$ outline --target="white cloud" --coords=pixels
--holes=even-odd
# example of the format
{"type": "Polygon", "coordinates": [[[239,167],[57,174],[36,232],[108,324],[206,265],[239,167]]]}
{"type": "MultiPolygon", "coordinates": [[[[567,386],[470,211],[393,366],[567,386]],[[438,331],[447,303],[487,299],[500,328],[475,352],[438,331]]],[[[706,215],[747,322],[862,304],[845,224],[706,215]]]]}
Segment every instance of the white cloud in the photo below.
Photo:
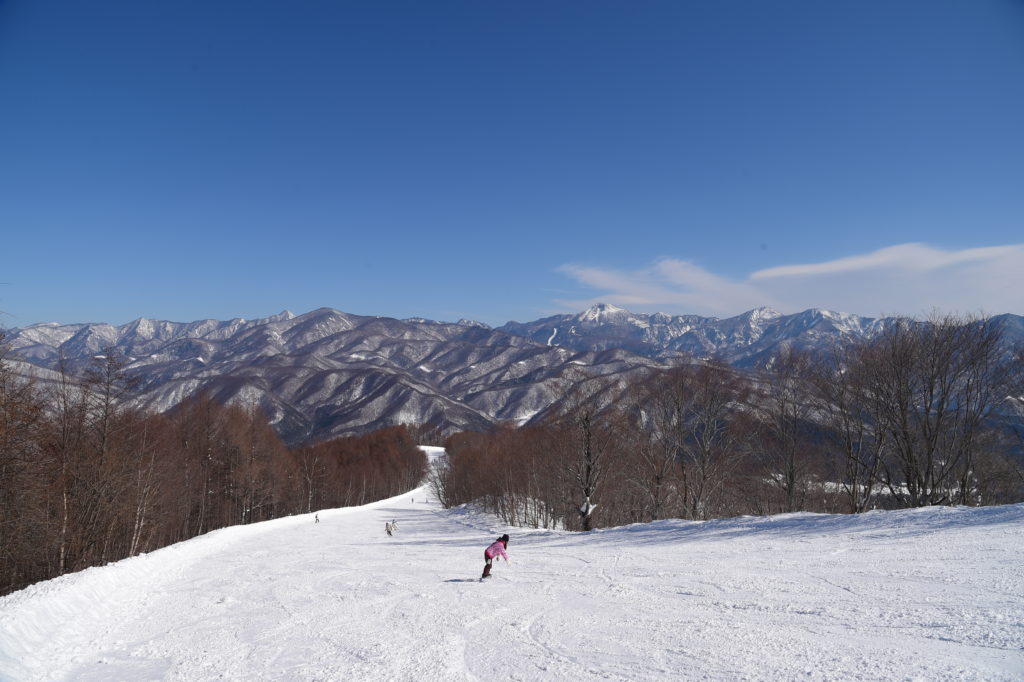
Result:
{"type": "Polygon", "coordinates": [[[601,301],[640,311],[729,316],[766,305],[788,314],[814,307],[873,316],[891,314],[922,315],[934,310],[963,313],[1024,313],[1024,244],[945,251],[922,244],[912,243],[891,246],[872,252],[819,263],[785,265],[759,270],[740,280],[717,275],[689,261],[665,258],[642,270],[628,272],[566,264],[558,269],[586,286],[602,292],[590,299],[557,301],[562,306],[578,310],[601,301]]]}
{"type": "Polygon", "coordinates": [[[720,316],[733,314],[735,309],[746,310],[751,301],[761,301],[749,307],[774,304],[770,301],[765,303],[765,298],[757,288],[742,282],[735,282],[710,272],[690,262],[673,259],[662,259],[649,268],[633,272],[621,272],[594,267],[564,265],[558,269],[586,286],[608,292],[592,298],[581,300],[559,300],[558,304],[574,309],[583,309],[597,302],[606,302],[636,311],[652,310],[681,311],[720,316]]]}
{"type": "Polygon", "coordinates": [[[825,275],[839,273],[889,269],[926,272],[958,264],[998,260],[1008,255],[1020,258],[1022,245],[977,248],[958,251],[942,251],[921,243],[909,243],[883,248],[868,254],[852,256],[822,263],[780,266],[757,271],[750,275],[751,280],[760,280],[776,277],[825,275]]]}

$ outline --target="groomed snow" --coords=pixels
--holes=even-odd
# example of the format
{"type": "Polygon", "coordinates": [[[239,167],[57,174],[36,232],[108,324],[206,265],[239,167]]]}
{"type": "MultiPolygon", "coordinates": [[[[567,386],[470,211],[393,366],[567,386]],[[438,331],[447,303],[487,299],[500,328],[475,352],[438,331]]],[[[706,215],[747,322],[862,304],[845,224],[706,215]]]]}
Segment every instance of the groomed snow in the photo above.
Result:
{"type": "Polygon", "coordinates": [[[1017,680],[1024,678],[1024,505],[975,509],[937,508],[846,516],[800,514],[703,522],[666,521],[581,534],[508,528],[467,509],[445,511],[423,489],[360,508],[320,511],[318,524],[312,514],[223,530],[143,556],[45,582],[0,599],[0,679],[7,680],[794,680],[1017,680]],[[511,533],[510,564],[498,563],[489,582],[479,583],[483,548],[501,532],[511,533]],[[395,518],[401,530],[386,537],[384,523],[395,518]]]}

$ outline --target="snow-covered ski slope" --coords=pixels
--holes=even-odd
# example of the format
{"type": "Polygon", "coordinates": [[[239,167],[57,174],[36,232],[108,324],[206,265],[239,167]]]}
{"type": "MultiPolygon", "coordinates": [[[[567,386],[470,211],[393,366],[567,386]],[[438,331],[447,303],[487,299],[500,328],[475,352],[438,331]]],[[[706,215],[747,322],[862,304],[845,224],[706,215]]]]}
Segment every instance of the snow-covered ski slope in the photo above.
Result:
{"type": "Polygon", "coordinates": [[[442,510],[425,489],[359,508],[320,511],[318,524],[312,514],[220,531],[143,556],[42,583],[0,599],[0,679],[7,680],[853,680],[1024,680],[1024,505],[976,509],[937,508],[847,516],[800,514],[703,522],[666,521],[579,534],[506,528],[487,516],[464,510],[442,510]],[[509,532],[511,564],[499,563],[490,582],[478,583],[484,547],[502,532],[509,532]],[[398,534],[386,537],[384,523],[398,520],[398,534]]]}

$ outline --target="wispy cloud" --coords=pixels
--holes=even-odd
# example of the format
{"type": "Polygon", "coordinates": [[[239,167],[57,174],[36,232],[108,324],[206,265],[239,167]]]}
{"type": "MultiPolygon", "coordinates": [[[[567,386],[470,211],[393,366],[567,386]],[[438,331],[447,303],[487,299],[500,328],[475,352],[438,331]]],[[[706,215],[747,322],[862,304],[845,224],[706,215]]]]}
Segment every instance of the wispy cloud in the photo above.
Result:
{"type": "Polygon", "coordinates": [[[907,243],[825,262],[785,265],[759,270],[739,280],[715,274],[690,261],[665,258],[642,270],[625,271],[568,264],[558,269],[584,286],[599,292],[592,298],[556,301],[561,306],[579,310],[600,300],[636,310],[727,316],[765,305],[787,313],[812,308],[823,308],[872,316],[887,314],[921,315],[936,310],[965,313],[1024,313],[1024,244],[947,251],[917,243],[907,243]]]}
{"type": "Polygon", "coordinates": [[[762,280],[775,277],[824,275],[851,272],[889,269],[907,271],[928,272],[959,264],[995,261],[1009,255],[1020,258],[1022,245],[977,248],[958,251],[944,251],[919,243],[909,243],[883,248],[868,254],[858,255],[821,263],[773,267],[754,272],[749,277],[753,280],[762,280]]]}

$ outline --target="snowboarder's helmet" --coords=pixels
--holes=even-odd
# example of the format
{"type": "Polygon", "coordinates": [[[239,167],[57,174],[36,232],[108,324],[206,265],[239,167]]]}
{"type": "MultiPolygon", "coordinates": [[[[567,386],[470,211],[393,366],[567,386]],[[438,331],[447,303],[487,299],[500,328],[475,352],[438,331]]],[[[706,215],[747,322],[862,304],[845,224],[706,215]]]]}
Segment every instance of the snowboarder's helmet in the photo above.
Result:
{"type": "Polygon", "coordinates": [[[507,545],[509,541],[509,535],[507,534],[503,534],[499,539],[505,543],[507,545]]]}

